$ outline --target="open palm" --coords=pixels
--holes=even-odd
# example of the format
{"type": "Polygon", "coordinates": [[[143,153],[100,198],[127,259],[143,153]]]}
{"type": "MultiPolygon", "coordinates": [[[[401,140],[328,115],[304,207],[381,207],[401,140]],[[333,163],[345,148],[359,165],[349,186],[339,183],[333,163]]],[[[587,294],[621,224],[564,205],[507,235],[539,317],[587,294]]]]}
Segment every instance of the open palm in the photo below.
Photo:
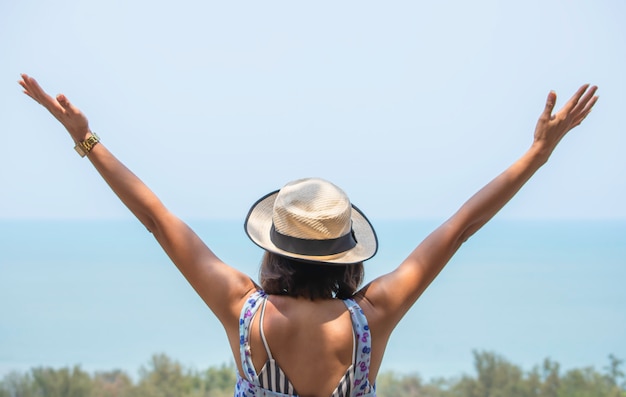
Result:
{"type": "Polygon", "coordinates": [[[78,108],[71,104],[64,94],[58,94],[55,98],[46,93],[37,82],[35,79],[25,74],[22,74],[19,83],[24,89],[24,93],[46,108],[68,131],[74,140],[78,142],[84,140],[89,131],[89,127],[87,118],[78,108]]]}

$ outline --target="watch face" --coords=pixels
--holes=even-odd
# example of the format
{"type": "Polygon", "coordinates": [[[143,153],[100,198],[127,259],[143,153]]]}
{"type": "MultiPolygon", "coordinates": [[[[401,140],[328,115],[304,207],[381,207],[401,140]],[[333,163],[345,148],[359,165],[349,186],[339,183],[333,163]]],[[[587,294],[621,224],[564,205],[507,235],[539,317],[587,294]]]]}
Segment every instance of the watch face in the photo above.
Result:
{"type": "Polygon", "coordinates": [[[74,147],[74,148],[78,154],[82,157],[84,157],[86,153],[85,152],[82,147],[80,143],[74,147]]]}

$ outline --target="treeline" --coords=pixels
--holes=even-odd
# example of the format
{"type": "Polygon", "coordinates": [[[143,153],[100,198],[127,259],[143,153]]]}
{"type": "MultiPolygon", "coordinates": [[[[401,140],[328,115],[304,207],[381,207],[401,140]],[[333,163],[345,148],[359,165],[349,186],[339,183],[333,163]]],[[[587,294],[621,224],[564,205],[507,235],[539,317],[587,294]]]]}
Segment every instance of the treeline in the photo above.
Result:
{"type": "Polygon", "coordinates": [[[623,361],[610,354],[608,363],[600,373],[592,367],[568,370],[562,373],[559,363],[546,358],[541,365],[534,366],[530,371],[526,371],[497,354],[490,352],[474,352],[474,374],[449,379],[439,378],[424,383],[418,375],[405,375],[399,376],[393,373],[385,373],[378,376],[377,383],[378,395],[386,397],[406,396],[439,397],[626,397],[626,382],[622,367],[623,361]]]}
{"type": "MultiPolygon", "coordinates": [[[[558,363],[549,359],[527,371],[492,352],[474,352],[474,366],[475,374],[446,379],[442,378],[425,382],[417,375],[400,375],[393,372],[381,373],[377,380],[377,396],[384,397],[609,397],[626,397],[626,380],[622,368],[623,360],[611,355],[606,366],[599,372],[592,367],[573,369],[562,372],[558,363]]],[[[236,379],[234,365],[224,365],[200,371],[186,369],[168,356],[162,354],[153,356],[147,366],[140,368],[138,381],[134,381],[128,374],[121,370],[103,371],[90,374],[78,367],[57,369],[45,367],[34,368],[25,373],[14,372],[7,375],[0,381],[0,397],[221,397],[232,396],[236,379]]]]}

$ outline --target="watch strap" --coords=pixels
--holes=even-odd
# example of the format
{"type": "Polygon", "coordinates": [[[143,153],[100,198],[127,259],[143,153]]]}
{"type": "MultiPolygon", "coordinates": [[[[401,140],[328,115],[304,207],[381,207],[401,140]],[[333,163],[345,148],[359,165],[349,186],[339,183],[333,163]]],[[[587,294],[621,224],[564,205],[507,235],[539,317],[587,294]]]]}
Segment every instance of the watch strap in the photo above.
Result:
{"type": "Polygon", "coordinates": [[[82,141],[77,143],[74,148],[78,154],[82,157],[84,157],[92,150],[94,146],[100,142],[100,140],[97,134],[91,132],[91,136],[86,139],[82,141]]]}

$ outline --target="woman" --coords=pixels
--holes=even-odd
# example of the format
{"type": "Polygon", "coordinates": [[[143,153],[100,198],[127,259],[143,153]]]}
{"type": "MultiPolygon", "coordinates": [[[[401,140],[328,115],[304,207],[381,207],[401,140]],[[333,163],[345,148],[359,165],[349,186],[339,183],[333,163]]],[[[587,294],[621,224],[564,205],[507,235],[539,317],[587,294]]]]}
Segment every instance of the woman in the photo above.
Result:
{"type": "Polygon", "coordinates": [[[76,144],[76,151],[88,158],[116,194],[155,237],[165,251],[224,326],[238,369],[236,396],[375,396],[374,386],[387,342],[395,326],[462,244],[498,212],[545,162],[565,134],[583,121],[597,101],[596,86],[583,85],[562,109],[553,114],[557,94],[550,92],[535,130],[533,143],[524,155],[467,201],[455,214],[434,231],[393,271],[358,289],[363,277],[363,262],[376,254],[377,243],[374,231],[366,217],[350,203],[344,192],[327,181],[312,178],[291,182],[280,190],[267,195],[254,204],[246,220],[246,232],[253,242],[266,250],[260,273],[260,286],[244,274],[222,262],[187,225],[167,210],[155,195],[137,177],[115,158],[90,130],[86,117],[62,95],[52,98],[30,76],[22,75],[21,85],[25,93],[42,105],[63,124],[76,144]]]}

